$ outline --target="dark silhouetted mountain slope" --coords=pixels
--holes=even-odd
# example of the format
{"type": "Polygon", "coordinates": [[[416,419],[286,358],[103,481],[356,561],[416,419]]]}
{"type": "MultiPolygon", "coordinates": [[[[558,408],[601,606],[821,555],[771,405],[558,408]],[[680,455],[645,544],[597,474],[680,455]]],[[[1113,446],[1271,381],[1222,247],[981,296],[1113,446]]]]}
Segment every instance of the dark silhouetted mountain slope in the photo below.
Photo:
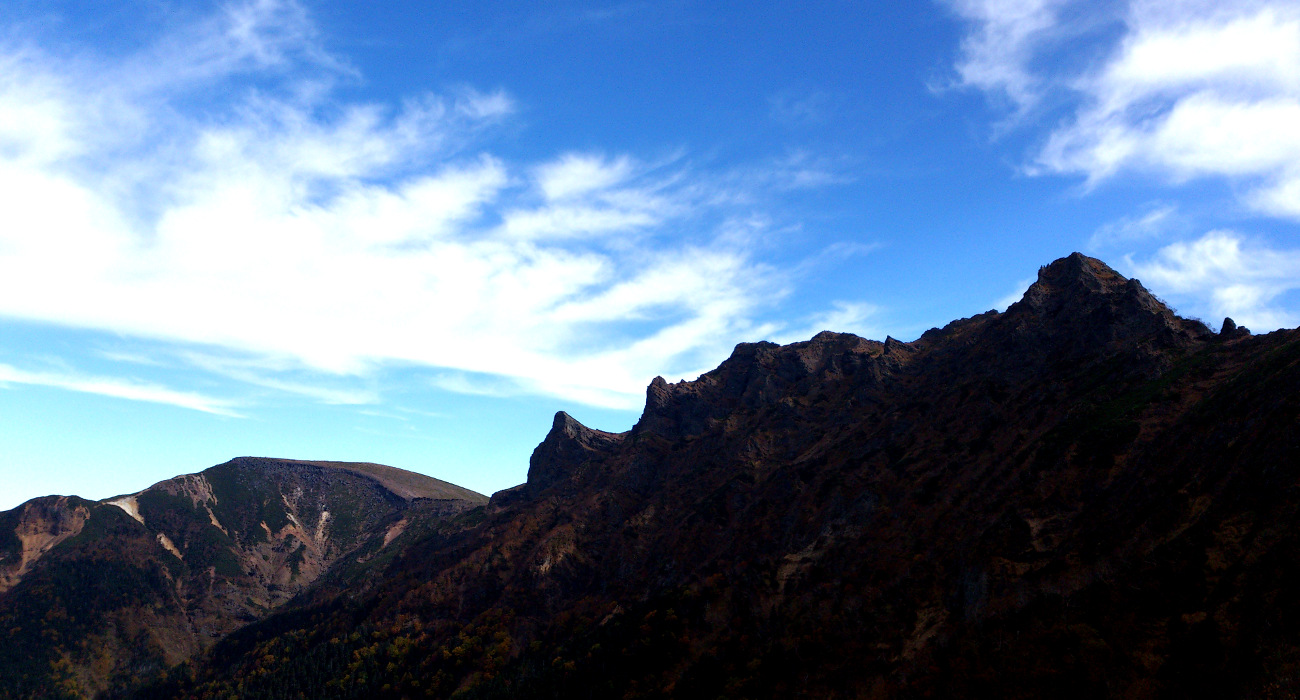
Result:
{"type": "Polygon", "coordinates": [[[303,597],[295,608],[231,635],[201,664],[181,668],[154,696],[216,697],[235,688],[246,697],[745,697],[1083,697],[1292,696],[1300,670],[1300,538],[1300,333],[1285,330],[1256,338],[1226,323],[1223,334],[1177,316],[1139,284],[1077,253],[1044,267],[1022,300],[1007,309],[953,322],[910,343],[826,332],[794,345],[743,344],[717,369],[687,383],[651,382],[644,414],[631,432],[616,435],[587,429],[562,412],[533,456],[526,485],[496,494],[481,525],[417,542],[363,586],[303,597]]]}
{"type": "Polygon", "coordinates": [[[561,412],[530,462],[528,481],[449,525],[426,528],[380,557],[348,557],[275,613],[237,630],[135,697],[348,698],[1042,698],[1295,697],[1300,668],[1300,431],[1300,331],[1257,336],[1226,322],[1221,333],[1176,315],[1142,286],[1077,253],[1043,268],[1023,299],[1007,309],[953,322],[907,343],[826,332],[802,343],[743,343],[718,368],[690,382],[651,382],[643,417],[625,434],[596,432],[561,412]]]}

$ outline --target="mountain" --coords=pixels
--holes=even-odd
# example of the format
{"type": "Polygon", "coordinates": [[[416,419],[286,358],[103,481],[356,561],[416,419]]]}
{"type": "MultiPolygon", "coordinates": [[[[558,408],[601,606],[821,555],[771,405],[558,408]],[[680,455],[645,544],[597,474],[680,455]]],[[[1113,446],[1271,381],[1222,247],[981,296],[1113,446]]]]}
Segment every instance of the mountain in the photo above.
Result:
{"type": "Polygon", "coordinates": [[[304,596],[290,609],[237,632],[139,697],[458,697],[788,698],[1294,696],[1300,665],[1300,521],[1300,332],[1282,331],[1258,337],[1225,321],[1222,333],[1178,316],[1141,286],[1096,260],[1076,254],[1047,265],[1019,303],[929,331],[912,343],[825,332],[795,344],[742,343],[721,366],[691,382],[651,382],[643,416],[627,434],[592,431],[562,412],[532,456],[527,484],[494,495],[481,524],[418,541],[359,586],[304,596]]]}
{"type": "Polygon", "coordinates": [[[307,588],[343,559],[379,559],[404,532],[419,532],[482,504],[486,497],[429,477],[377,464],[303,461],[242,457],[203,471],[163,481],[140,492],[98,502],[59,496],[37,498],[0,515],[0,629],[7,631],[0,649],[0,694],[9,697],[89,696],[113,688],[128,687],[195,655],[235,629],[262,618],[307,588]]]}
{"type": "Polygon", "coordinates": [[[743,343],[716,369],[688,382],[651,381],[642,417],[628,433],[598,432],[560,412],[531,459],[526,484],[494,494],[488,505],[407,533],[383,550],[377,527],[358,554],[338,559],[290,601],[171,669],[164,678],[133,687],[126,676],[106,695],[145,698],[667,698],[1296,697],[1300,683],[1300,436],[1300,330],[1255,336],[1227,320],[1217,334],[1199,321],[1179,317],[1143,287],[1092,258],[1075,254],[1047,265],[1017,304],[930,330],[911,343],[826,332],[794,344],[743,343]]]}

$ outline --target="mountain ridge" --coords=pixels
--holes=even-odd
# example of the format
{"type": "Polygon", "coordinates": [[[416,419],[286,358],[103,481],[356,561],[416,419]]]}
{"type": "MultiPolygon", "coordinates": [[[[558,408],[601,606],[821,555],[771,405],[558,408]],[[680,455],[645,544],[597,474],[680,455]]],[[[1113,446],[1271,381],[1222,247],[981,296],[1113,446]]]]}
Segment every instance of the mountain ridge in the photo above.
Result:
{"type": "Polygon", "coordinates": [[[1300,463],[1300,331],[1248,336],[1226,322],[1218,335],[1199,321],[1180,318],[1141,285],[1077,253],[1043,267],[1023,298],[1008,308],[954,321],[907,343],[828,332],[788,345],[743,342],[715,369],[689,382],[651,381],[641,419],[625,434],[596,432],[560,412],[532,457],[527,483],[495,494],[479,525],[419,542],[361,589],[323,597],[230,636],[207,663],[181,670],[153,695],[226,693],[241,679],[266,679],[242,688],[279,698],[307,691],[334,697],[735,697],[1183,697],[1200,694],[1288,697],[1300,657],[1299,608],[1284,595],[1300,582],[1299,537],[1300,476],[1275,466],[1300,463]],[[263,660],[289,653],[294,664],[263,660]]]}
{"type": "Polygon", "coordinates": [[[526,483],[493,494],[488,504],[396,532],[399,514],[380,520],[363,545],[275,611],[251,621],[187,662],[103,687],[129,697],[507,698],[628,697],[872,698],[1294,696],[1300,687],[1300,605],[1290,593],[1300,582],[1300,449],[1300,330],[1253,336],[1226,318],[1219,333],[1176,314],[1141,285],[1092,258],[1074,253],[1043,267],[1023,298],[1007,308],[953,321],[907,342],[828,332],[794,344],[742,343],[715,369],[690,382],[651,381],[643,416],[623,434],[589,429],[561,410],[531,457],[526,483]]]}

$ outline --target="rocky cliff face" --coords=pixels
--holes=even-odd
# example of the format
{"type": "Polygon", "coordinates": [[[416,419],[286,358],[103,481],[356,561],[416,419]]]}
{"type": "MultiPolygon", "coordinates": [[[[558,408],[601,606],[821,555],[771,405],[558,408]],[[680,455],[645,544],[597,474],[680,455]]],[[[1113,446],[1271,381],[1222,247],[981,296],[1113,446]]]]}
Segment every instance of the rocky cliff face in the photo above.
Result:
{"type": "Polygon", "coordinates": [[[135,493],[96,503],[68,496],[36,499],[0,516],[0,542],[9,541],[0,553],[0,624],[9,634],[0,656],[0,694],[23,696],[70,694],[76,696],[125,685],[183,661],[239,627],[263,617],[309,587],[344,557],[368,558],[385,549],[415,521],[421,523],[446,518],[482,504],[485,498],[443,482],[379,465],[240,458],[198,473],[176,477],[135,493]]]}
{"type": "Polygon", "coordinates": [[[535,450],[531,458],[526,488],[528,493],[535,494],[554,484],[571,478],[570,470],[577,464],[584,462],[589,456],[610,453],[622,443],[624,435],[604,432],[587,428],[566,413],[562,411],[556,414],[551,430],[543,441],[535,450]]]}
{"type": "Polygon", "coordinates": [[[0,514],[0,561],[0,595],[14,587],[41,557],[51,549],[70,537],[80,532],[89,516],[89,504],[73,498],[53,496],[31,500],[13,511],[0,514]]]}

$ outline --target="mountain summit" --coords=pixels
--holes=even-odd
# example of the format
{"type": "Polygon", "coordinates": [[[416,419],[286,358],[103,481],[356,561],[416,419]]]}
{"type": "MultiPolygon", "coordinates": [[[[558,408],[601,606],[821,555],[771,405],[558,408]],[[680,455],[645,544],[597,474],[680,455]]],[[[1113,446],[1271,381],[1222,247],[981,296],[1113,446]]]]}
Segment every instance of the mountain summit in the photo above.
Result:
{"type": "Polygon", "coordinates": [[[1135,279],[1126,279],[1099,260],[1074,253],[1040,269],[1038,278],[1019,301],[1006,310],[1006,322],[1018,323],[1048,333],[1060,333],[1053,341],[1067,340],[1071,350],[1084,351],[1086,344],[1130,343],[1137,342],[1169,347],[1207,338],[1212,333],[1202,322],[1180,318],[1135,279]]]}

